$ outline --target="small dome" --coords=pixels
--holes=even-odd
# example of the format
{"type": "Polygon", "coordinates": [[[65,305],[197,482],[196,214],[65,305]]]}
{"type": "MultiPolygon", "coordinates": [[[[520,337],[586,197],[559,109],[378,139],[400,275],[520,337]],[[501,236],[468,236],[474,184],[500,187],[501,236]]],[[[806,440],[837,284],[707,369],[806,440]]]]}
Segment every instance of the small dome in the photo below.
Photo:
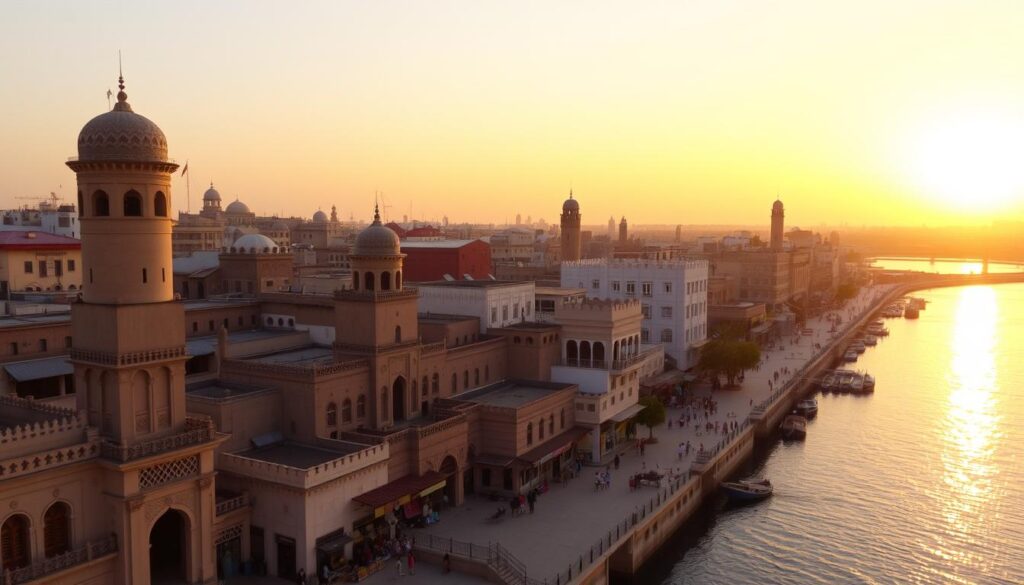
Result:
{"type": "Polygon", "coordinates": [[[214,188],[211,182],[210,188],[206,190],[203,196],[203,201],[221,201],[221,197],[218,191],[214,188]]]}
{"type": "Polygon", "coordinates": [[[328,221],[328,217],[326,213],[320,210],[319,210],[313,214],[313,221],[317,223],[325,223],[328,221]]]}
{"type": "Polygon", "coordinates": [[[391,229],[381,224],[379,214],[375,210],[375,217],[373,223],[358,234],[352,254],[359,256],[393,256],[401,254],[401,246],[399,236],[391,229]]]}
{"type": "Polygon", "coordinates": [[[783,209],[783,203],[778,198],[773,204],[773,208],[772,206],[773,211],[782,211],[783,209]]]}
{"type": "Polygon", "coordinates": [[[570,195],[568,199],[564,202],[562,208],[563,212],[568,212],[572,211],[579,212],[579,205],[578,201],[574,199],[571,190],[570,195]]]}
{"type": "Polygon", "coordinates": [[[231,246],[241,253],[272,253],[277,251],[277,244],[267,236],[260,234],[247,234],[236,240],[231,246]]]}
{"type": "Polygon", "coordinates": [[[247,205],[237,199],[228,205],[226,209],[226,213],[250,213],[250,210],[247,205]]]}
{"type": "Polygon", "coordinates": [[[78,159],[84,161],[101,161],[105,160],[128,161],[151,161],[166,162],[168,158],[166,137],[160,128],[153,122],[144,116],[134,113],[127,101],[122,78],[117,96],[118,101],[111,111],[98,115],[84,125],[78,137],[78,159]]]}

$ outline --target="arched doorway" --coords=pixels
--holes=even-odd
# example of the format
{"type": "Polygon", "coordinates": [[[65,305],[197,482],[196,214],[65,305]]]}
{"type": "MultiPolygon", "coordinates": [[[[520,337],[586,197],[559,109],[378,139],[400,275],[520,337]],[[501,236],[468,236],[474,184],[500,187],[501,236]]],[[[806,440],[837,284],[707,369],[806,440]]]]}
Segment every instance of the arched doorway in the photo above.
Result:
{"type": "Polygon", "coordinates": [[[449,505],[454,505],[458,503],[457,496],[457,486],[456,482],[459,480],[458,473],[458,464],[454,456],[448,455],[443,460],[439,469],[439,472],[444,475],[446,479],[445,492],[449,505]]]}
{"type": "Polygon", "coordinates": [[[400,376],[394,382],[392,390],[392,401],[393,415],[392,419],[393,423],[405,420],[405,395],[406,383],[404,377],[400,376]]]}
{"type": "Polygon", "coordinates": [[[156,585],[187,583],[187,547],[188,521],[186,516],[178,510],[170,509],[161,516],[151,528],[149,542],[149,552],[151,583],[156,585]]]}

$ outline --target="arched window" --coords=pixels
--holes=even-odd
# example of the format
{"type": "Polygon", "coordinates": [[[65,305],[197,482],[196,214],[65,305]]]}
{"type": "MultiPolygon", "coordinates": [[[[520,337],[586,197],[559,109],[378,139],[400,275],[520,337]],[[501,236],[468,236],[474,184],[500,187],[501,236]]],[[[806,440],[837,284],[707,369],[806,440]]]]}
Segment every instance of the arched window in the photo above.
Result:
{"type": "Polygon", "coordinates": [[[402,276],[401,271],[396,271],[395,276],[395,288],[396,290],[400,290],[402,286],[402,276]]]}
{"type": "Polygon", "coordinates": [[[365,396],[361,395],[357,398],[356,407],[356,415],[358,419],[363,419],[366,415],[366,400],[365,396]]]}
{"type": "Polygon", "coordinates": [[[457,374],[453,372],[451,378],[451,388],[452,394],[456,394],[458,389],[457,384],[457,374]]]}
{"type": "Polygon", "coordinates": [[[346,398],[343,402],[342,409],[342,422],[346,424],[351,423],[352,419],[352,404],[350,399],[346,398]]]}
{"type": "Polygon", "coordinates": [[[355,290],[359,290],[360,279],[360,275],[358,271],[354,271],[352,280],[353,284],[353,289],[355,290]]]}
{"type": "Polygon", "coordinates": [[[527,336],[526,339],[526,344],[528,345],[532,345],[534,344],[534,340],[532,336],[527,336]]]}
{"type": "Polygon", "coordinates": [[[332,402],[327,405],[326,413],[326,417],[327,425],[332,427],[337,425],[337,407],[335,403],[332,402]]]}
{"type": "Polygon", "coordinates": [[[589,341],[580,341],[580,359],[583,365],[589,365],[591,358],[591,347],[589,341]]]}
{"type": "Polygon", "coordinates": [[[99,190],[93,193],[93,215],[101,217],[105,217],[110,215],[109,197],[103,190],[99,190]]]}
{"type": "Polygon", "coordinates": [[[553,436],[555,431],[554,430],[554,418],[553,413],[549,415],[549,422],[548,420],[549,425],[548,430],[549,428],[549,434],[553,436]]]}
{"type": "Polygon", "coordinates": [[[70,511],[68,505],[63,502],[56,502],[48,508],[44,514],[44,554],[47,558],[62,554],[70,550],[70,511]]]}
{"type": "Polygon", "coordinates": [[[601,342],[594,342],[593,347],[593,359],[598,366],[602,366],[605,358],[604,344],[601,342]]]}
{"type": "Polygon", "coordinates": [[[383,291],[391,290],[391,274],[385,271],[380,274],[381,285],[380,289],[383,291]]]}
{"type": "Polygon", "coordinates": [[[123,215],[126,217],[140,217],[143,215],[142,210],[142,197],[136,190],[131,190],[124,194],[123,207],[123,215]]]}
{"type": "Polygon", "coordinates": [[[480,373],[479,368],[475,368],[474,371],[474,386],[479,386],[480,384],[480,373]]]}
{"type": "Polygon", "coordinates": [[[157,191],[154,200],[154,207],[155,215],[159,217],[167,217],[167,200],[165,195],[162,191],[157,191]]]}
{"type": "Polygon", "coordinates": [[[527,432],[526,441],[528,446],[532,445],[533,439],[533,423],[527,423],[527,432]]]}
{"type": "Polygon", "coordinates": [[[568,340],[566,346],[566,360],[568,361],[569,365],[573,365],[578,359],[578,353],[577,342],[574,340],[568,340]]]}
{"type": "Polygon", "coordinates": [[[25,515],[17,514],[8,518],[0,528],[0,559],[2,559],[2,567],[3,571],[14,570],[28,566],[31,562],[29,535],[29,521],[25,515]]]}
{"type": "Polygon", "coordinates": [[[543,440],[545,435],[545,427],[544,420],[542,417],[538,422],[538,433],[539,435],[538,440],[543,440]]]}
{"type": "Polygon", "coordinates": [[[366,272],[364,275],[364,289],[368,291],[372,291],[375,289],[374,284],[374,275],[370,272],[366,272]]]}
{"type": "Polygon", "coordinates": [[[432,377],[432,381],[431,386],[432,393],[436,395],[439,394],[439,374],[435,373],[432,377]]]}
{"type": "Polygon", "coordinates": [[[396,325],[395,330],[395,343],[401,343],[402,339],[401,338],[401,327],[396,325]]]}

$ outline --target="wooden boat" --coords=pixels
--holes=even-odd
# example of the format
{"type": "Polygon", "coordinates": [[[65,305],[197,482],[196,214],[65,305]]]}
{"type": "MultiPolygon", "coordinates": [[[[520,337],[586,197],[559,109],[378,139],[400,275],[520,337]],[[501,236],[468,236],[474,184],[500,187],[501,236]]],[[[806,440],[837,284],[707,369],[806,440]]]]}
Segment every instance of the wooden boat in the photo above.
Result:
{"type": "Polygon", "coordinates": [[[854,349],[849,349],[844,353],[843,360],[846,362],[856,362],[858,358],[858,354],[854,349]]]}
{"type": "Polygon", "coordinates": [[[830,372],[825,375],[820,384],[820,389],[824,392],[829,392],[835,390],[837,378],[835,374],[830,372]]]}
{"type": "Polygon", "coordinates": [[[769,480],[765,479],[757,481],[750,480],[733,482],[725,482],[720,485],[722,489],[730,500],[740,502],[748,502],[764,500],[773,494],[773,487],[769,480]]]}
{"type": "Polygon", "coordinates": [[[919,309],[912,307],[907,307],[904,312],[904,317],[907,319],[915,319],[919,318],[919,309]]]}
{"type": "Polygon", "coordinates": [[[783,421],[780,428],[784,439],[804,439],[806,436],[806,427],[808,422],[806,418],[797,414],[789,414],[783,421]]]}
{"type": "Polygon", "coordinates": [[[875,387],[875,380],[872,376],[868,374],[864,374],[863,379],[863,390],[866,392],[873,392],[875,387]]]}
{"type": "Polygon", "coordinates": [[[877,346],[878,340],[876,336],[869,334],[864,337],[863,342],[865,346],[877,346]]]}

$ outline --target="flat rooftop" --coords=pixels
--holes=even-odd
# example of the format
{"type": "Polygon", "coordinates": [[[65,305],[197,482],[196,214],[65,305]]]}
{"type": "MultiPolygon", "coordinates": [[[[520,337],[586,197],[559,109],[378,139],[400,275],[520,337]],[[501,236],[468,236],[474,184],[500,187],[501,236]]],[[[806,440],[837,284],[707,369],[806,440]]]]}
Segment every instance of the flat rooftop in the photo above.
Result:
{"type": "MultiPolygon", "coordinates": [[[[284,442],[236,453],[235,455],[243,457],[301,469],[308,469],[328,462],[361,450],[364,446],[350,443],[350,448],[343,448],[332,450],[289,442],[284,442]]],[[[348,443],[338,443],[347,447],[348,443]]]]}
{"type": "Polygon", "coordinates": [[[475,321],[479,321],[479,318],[475,316],[437,313],[419,313],[416,319],[420,322],[426,323],[443,324],[456,322],[475,321]]]}
{"type": "Polygon", "coordinates": [[[510,286],[532,284],[531,281],[520,281],[498,280],[481,279],[479,280],[446,280],[417,282],[416,287],[433,287],[435,286],[461,288],[486,288],[510,286]]]}
{"type": "Polygon", "coordinates": [[[564,384],[522,380],[509,380],[490,385],[453,396],[452,399],[472,402],[492,406],[510,408],[518,408],[535,401],[543,399],[573,386],[572,384],[564,384]]]}
{"type": "Polygon", "coordinates": [[[586,289],[582,288],[564,287],[536,286],[535,291],[537,296],[567,296],[586,295],[586,289]]]}
{"type": "Polygon", "coordinates": [[[272,364],[314,365],[324,363],[329,363],[334,361],[334,351],[329,347],[312,345],[304,347],[265,354],[246,358],[249,361],[272,364]]]}
{"type": "MultiPolygon", "coordinates": [[[[249,329],[251,330],[229,331],[228,336],[229,345],[275,338],[293,336],[301,332],[290,329],[249,329]]],[[[215,353],[218,339],[217,335],[206,335],[187,338],[186,345],[190,355],[203,355],[215,353]]]]}
{"type": "Polygon", "coordinates": [[[256,299],[247,299],[236,298],[223,300],[213,299],[206,299],[186,300],[182,301],[185,311],[196,310],[201,310],[213,308],[221,308],[251,306],[256,303],[256,299]]]}
{"type": "Polygon", "coordinates": [[[0,328],[11,328],[38,325],[57,324],[65,322],[70,322],[70,311],[66,312],[4,317],[0,318],[0,328]]]}
{"type": "Polygon", "coordinates": [[[272,389],[269,387],[264,387],[241,385],[232,383],[226,384],[218,380],[219,381],[205,382],[187,386],[186,391],[189,397],[199,397],[217,400],[221,400],[258,393],[272,389]]]}

